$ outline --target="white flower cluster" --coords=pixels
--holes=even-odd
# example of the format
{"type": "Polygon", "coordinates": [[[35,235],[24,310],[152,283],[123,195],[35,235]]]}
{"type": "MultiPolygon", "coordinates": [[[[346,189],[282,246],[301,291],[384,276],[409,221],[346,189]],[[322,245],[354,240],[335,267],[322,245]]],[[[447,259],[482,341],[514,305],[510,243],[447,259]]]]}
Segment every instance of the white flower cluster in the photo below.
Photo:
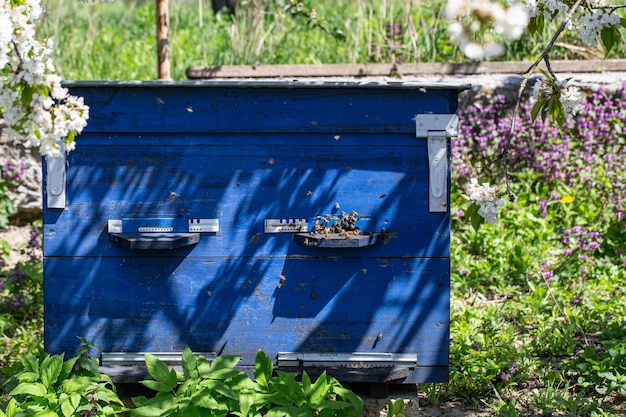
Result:
{"type": "MultiPolygon", "coordinates": [[[[607,11],[602,7],[606,5],[604,0],[589,0],[585,2],[585,6],[575,10],[571,20],[568,24],[567,29],[578,31],[583,41],[589,44],[595,44],[603,28],[612,26],[616,27],[620,27],[620,17],[618,13],[607,11]]],[[[547,21],[559,16],[565,16],[570,11],[570,7],[564,1],[554,0],[527,0],[527,10],[530,17],[539,16],[542,12],[547,21]]]]}
{"type": "Polygon", "coordinates": [[[457,40],[462,48],[465,55],[472,59],[481,59],[488,56],[496,56],[504,54],[504,48],[501,44],[494,42],[488,42],[480,44],[472,39],[477,32],[481,30],[486,21],[496,34],[503,35],[508,42],[519,39],[523,33],[528,23],[528,14],[524,7],[515,3],[505,8],[502,3],[489,0],[448,0],[445,10],[446,16],[452,22],[449,27],[449,31],[457,40]]]}
{"type": "Polygon", "coordinates": [[[68,90],[61,85],[61,79],[57,74],[51,58],[53,45],[51,41],[43,43],[35,38],[36,33],[35,26],[43,11],[38,0],[0,0],[0,110],[8,126],[5,130],[10,139],[21,141],[27,146],[38,147],[42,155],[59,155],[61,142],[65,145],[65,150],[69,152],[75,147],[74,137],[81,133],[89,116],[89,109],[80,98],[70,95],[68,90]]]}
{"type": "Polygon", "coordinates": [[[557,94],[566,114],[575,115],[582,109],[581,101],[583,96],[579,89],[572,85],[568,85],[568,81],[560,81],[556,80],[550,81],[546,79],[540,79],[533,85],[532,98],[533,101],[550,99],[549,98],[557,94]]]}
{"type": "Polygon", "coordinates": [[[470,201],[474,202],[479,206],[478,213],[489,224],[495,224],[497,220],[498,207],[504,206],[504,201],[498,197],[497,188],[496,186],[492,186],[488,183],[479,184],[477,178],[471,178],[470,182],[466,191],[470,201]]]}

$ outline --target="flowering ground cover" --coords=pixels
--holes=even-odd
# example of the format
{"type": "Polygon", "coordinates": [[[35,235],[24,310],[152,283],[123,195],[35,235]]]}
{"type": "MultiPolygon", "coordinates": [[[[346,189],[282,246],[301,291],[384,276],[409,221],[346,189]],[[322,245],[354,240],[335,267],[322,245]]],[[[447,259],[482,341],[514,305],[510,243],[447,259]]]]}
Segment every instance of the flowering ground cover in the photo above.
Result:
{"type": "MultiPolygon", "coordinates": [[[[500,210],[498,224],[473,228],[464,218],[465,200],[459,199],[453,215],[452,251],[453,291],[451,354],[451,383],[437,392],[440,397],[465,396],[479,403],[486,403],[500,415],[623,415],[626,395],[626,307],[624,291],[626,287],[626,140],[623,129],[626,124],[626,89],[615,92],[595,91],[586,96],[580,114],[567,120],[563,128],[531,121],[531,105],[524,106],[517,119],[509,150],[509,167],[512,190],[517,199],[500,210]]],[[[504,178],[500,165],[492,162],[501,153],[511,126],[512,108],[501,95],[486,105],[471,104],[462,109],[459,138],[453,144],[453,196],[464,192],[472,176],[500,184],[500,191],[504,192],[504,178]]]]}

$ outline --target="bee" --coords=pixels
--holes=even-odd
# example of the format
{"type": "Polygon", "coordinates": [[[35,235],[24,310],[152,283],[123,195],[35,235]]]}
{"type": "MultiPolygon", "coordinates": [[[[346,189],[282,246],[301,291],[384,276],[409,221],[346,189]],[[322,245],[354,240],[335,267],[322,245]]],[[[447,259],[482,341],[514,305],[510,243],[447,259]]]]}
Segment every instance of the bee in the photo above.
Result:
{"type": "Polygon", "coordinates": [[[364,276],[366,274],[368,270],[365,268],[364,267],[361,271],[364,276]]]}
{"type": "Polygon", "coordinates": [[[212,295],[212,291],[208,290],[207,293],[208,297],[211,297],[212,295]]]}
{"type": "Polygon", "coordinates": [[[186,110],[187,112],[192,113],[193,113],[193,111],[192,107],[187,107],[186,110]]]}
{"type": "Polygon", "coordinates": [[[282,283],[283,282],[287,279],[286,278],[285,276],[281,274],[280,276],[279,274],[279,279],[282,283]]]}
{"type": "Polygon", "coordinates": [[[312,191],[310,190],[309,189],[306,193],[306,196],[308,196],[312,195],[312,191]]]}
{"type": "Polygon", "coordinates": [[[164,101],[160,98],[157,97],[156,100],[157,104],[164,104],[164,101]]]}
{"type": "Polygon", "coordinates": [[[386,194],[382,194],[378,197],[381,199],[384,199],[386,196],[386,194]]]}
{"type": "Polygon", "coordinates": [[[335,140],[339,140],[340,139],[340,135],[335,135],[334,138],[335,140]]]}

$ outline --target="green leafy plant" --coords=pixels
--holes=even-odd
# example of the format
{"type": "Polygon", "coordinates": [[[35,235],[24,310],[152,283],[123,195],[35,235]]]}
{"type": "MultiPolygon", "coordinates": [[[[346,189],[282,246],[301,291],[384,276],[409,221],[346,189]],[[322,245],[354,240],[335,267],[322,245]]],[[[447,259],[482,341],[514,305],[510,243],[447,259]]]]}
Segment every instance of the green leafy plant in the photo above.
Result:
{"type": "Polygon", "coordinates": [[[626,344],[622,343],[612,343],[607,347],[599,347],[587,346],[581,356],[574,360],[565,363],[572,374],[577,375],[576,381],[581,387],[594,389],[598,394],[605,395],[616,393],[626,398],[626,344]]]}
{"type": "Polygon", "coordinates": [[[312,381],[306,372],[302,373],[301,380],[297,381],[297,374],[278,371],[274,372],[272,363],[263,352],[259,351],[256,356],[254,371],[255,381],[243,372],[234,368],[241,358],[234,356],[219,356],[210,360],[202,356],[195,356],[187,346],[182,355],[182,373],[170,368],[154,355],[146,354],[145,357],[149,375],[141,384],[157,392],[155,396],[150,398],[143,396],[132,398],[136,408],[132,410],[132,415],[137,417],[176,416],[218,416],[235,415],[240,417],[255,416],[279,417],[286,416],[357,416],[362,408],[363,402],[356,394],[345,388],[335,379],[323,373],[316,381],[312,381]]]}
{"type": "Polygon", "coordinates": [[[22,185],[23,180],[22,178],[24,171],[23,167],[20,165],[16,165],[10,162],[9,162],[0,167],[0,228],[6,227],[9,223],[9,219],[11,215],[15,214],[16,208],[13,201],[20,185],[22,185]]]}
{"type": "Polygon", "coordinates": [[[115,414],[124,411],[123,403],[116,394],[113,384],[109,377],[99,372],[97,359],[88,355],[91,345],[84,341],[75,357],[65,360],[63,355],[49,355],[43,352],[37,356],[29,353],[24,355],[21,361],[22,369],[13,376],[7,383],[10,387],[11,398],[4,412],[0,411],[0,417],[16,417],[35,416],[39,417],[102,416],[115,414]]]}
{"type": "Polygon", "coordinates": [[[405,403],[403,399],[399,398],[395,400],[389,399],[387,402],[387,413],[388,417],[404,417],[403,413],[405,409],[405,403]]]}

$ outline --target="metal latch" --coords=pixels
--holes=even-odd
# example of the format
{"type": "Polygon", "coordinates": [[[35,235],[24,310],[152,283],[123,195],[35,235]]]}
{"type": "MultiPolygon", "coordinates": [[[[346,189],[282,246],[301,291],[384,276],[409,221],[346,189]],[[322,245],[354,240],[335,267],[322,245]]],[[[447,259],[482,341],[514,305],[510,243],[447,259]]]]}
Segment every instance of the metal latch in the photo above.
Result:
{"type": "Polygon", "coordinates": [[[345,367],[407,367],[412,368],[417,366],[417,354],[395,353],[368,353],[364,352],[342,353],[291,352],[279,352],[277,357],[279,366],[292,367],[322,367],[326,366],[345,367]]]}
{"type": "Polygon", "coordinates": [[[60,155],[54,157],[46,156],[46,184],[47,208],[62,209],[66,207],[66,154],[64,145],[60,142],[59,147],[60,155]]]}
{"type": "Polygon", "coordinates": [[[219,219],[188,219],[177,217],[141,217],[133,216],[108,220],[108,226],[109,240],[116,245],[131,249],[143,249],[147,250],[164,249],[176,249],[197,244],[200,239],[200,233],[219,233],[219,219]]]}
{"type": "Polygon", "coordinates": [[[416,126],[416,137],[421,138],[426,138],[428,142],[429,176],[429,208],[430,212],[446,212],[448,209],[448,186],[447,182],[448,174],[448,139],[452,137],[456,137],[458,133],[458,116],[454,114],[420,114],[415,116],[416,126]]]}
{"type": "Polygon", "coordinates": [[[301,219],[264,219],[264,233],[285,233],[308,232],[308,223],[306,217],[301,219]]]}

